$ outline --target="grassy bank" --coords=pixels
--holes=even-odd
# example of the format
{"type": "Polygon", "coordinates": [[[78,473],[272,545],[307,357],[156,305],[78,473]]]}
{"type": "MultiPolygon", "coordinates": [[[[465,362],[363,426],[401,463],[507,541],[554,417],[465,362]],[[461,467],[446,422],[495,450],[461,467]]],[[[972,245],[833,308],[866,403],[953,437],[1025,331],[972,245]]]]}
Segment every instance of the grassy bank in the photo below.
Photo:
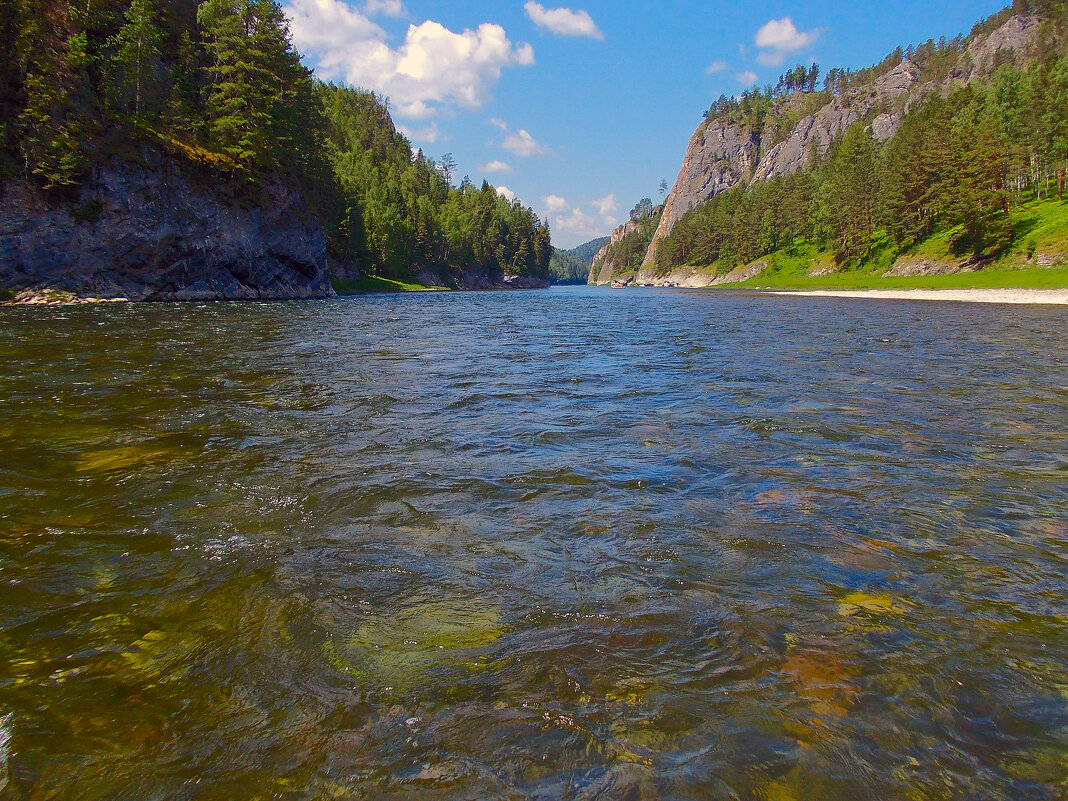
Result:
{"type": "MultiPolygon", "coordinates": [[[[902,260],[927,261],[951,265],[962,261],[951,249],[957,230],[941,231],[906,251],[898,252],[883,232],[876,234],[871,258],[858,266],[835,272],[832,256],[807,243],[799,243],[760,259],[768,265],[761,273],[745,281],[720,285],[724,288],[762,288],[790,290],[939,289],[1068,289],[1068,203],[1043,201],[1029,203],[1015,209],[1013,215],[1016,234],[1013,244],[999,257],[976,272],[960,272],[942,275],[886,276],[887,272],[902,260]],[[821,276],[812,272],[827,272],[821,276]]],[[[713,265],[708,271],[726,272],[720,265],[713,265]]]]}
{"type": "Polygon", "coordinates": [[[745,282],[721,285],[715,288],[761,288],[787,290],[945,289],[1068,289],[1068,267],[1051,268],[1007,269],[987,268],[977,272],[942,275],[898,277],[884,277],[876,273],[855,271],[816,277],[805,275],[782,273],[758,276],[745,282]]]}
{"type": "Polygon", "coordinates": [[[332,279],[331,283],[335,292],[340,295],[387,294],[405,292],[446,291],[443,287],[430,286],[426,285],[402,282],[375,276],[366,276],[356,280],[348,280],[332,279]]]}

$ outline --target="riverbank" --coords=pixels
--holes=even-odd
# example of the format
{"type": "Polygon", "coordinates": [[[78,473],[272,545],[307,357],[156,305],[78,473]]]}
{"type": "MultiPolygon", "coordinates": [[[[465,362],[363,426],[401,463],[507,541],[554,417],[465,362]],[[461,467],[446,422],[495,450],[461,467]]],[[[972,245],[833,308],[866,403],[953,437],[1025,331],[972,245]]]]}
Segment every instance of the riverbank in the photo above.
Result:
{"type": "Polygon", "coordinates": [[[416,275],[417,282],[406,282],[374,276],[366,276],[353,280],[332,279],[332,287],[339,296],[387,294],[415,292],[471,291],[522,290],[547,289],[551,284],[546,280],[511,274],[507,274],[500,280],[492,279],[480,274],[471,272],[457,275],[453,277],[454,284],[449,286],[438,283],[430,283],[441,279],[428,273],[420,273],[416,275]]]}
{"type": "Polygon", "coordinates": [[[0,290],[0,306],[31,305],[46,305],[51,306],[130,302],[127,298],[84,297],[65,291],[50,289],[29,289],[20,291],[0,290]]]}
{"type": "Polygon", "coordinates": [[[428,292],[447,291],[446,287],[404,282],[372,276],[367,276],[352,280],[333,279],[332,284],[334,291],[341,296],[374,294],[388,294],[404,292],[428,292]]]}
{"type": "Polygon", "coordinates": [[[846,290],[772,291],[768,294],[808,297],[824,297],[887,300],[904,300],[1006,304],[1055,305],[1068,305],[1068,289],[1044,290],[1003,288],[1005,289],[966,289],[846,290]]]}

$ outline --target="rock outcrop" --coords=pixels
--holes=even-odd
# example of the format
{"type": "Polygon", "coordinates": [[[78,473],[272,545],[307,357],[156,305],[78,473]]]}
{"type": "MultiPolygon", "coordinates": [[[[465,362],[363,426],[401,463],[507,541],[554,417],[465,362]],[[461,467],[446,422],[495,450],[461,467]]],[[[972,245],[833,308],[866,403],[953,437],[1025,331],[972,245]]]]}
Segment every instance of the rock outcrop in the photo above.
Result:
{"type": "Polygon", "coordinates": [[[227,184],[196,185],[174,160],[146,148],[137,160],[96,164],[76,197],[61,203],[21,181],[4,186],[0,214],[0,287],[13,290],[44,289],[68,292],[80,297],[116,298],[143,301],[299,299],[333,296],[328,273],[325,232],[308,207],[301,193],[280,176],[267,181],[252,202],[227,184]]]}
{"type": "Polygon", "coordinates": [[[611,232],[610,241],[595,255],[591,269],[588,284],[593,285],[608,285],[623,271],[623,266],[616,264],[608,258],[609,249],[630,234],[638,230],[640,223],[630,220],[611,232]]]}
{"type": "MultiPolygon", "coordinates": [[[[638,281],[651,282],[657,279],[653,270],[658,246],[688,210],[733,187],[797,172],[805,166],[814,151],[825,155],[833,140],[858,121],[869,120],[874,138],[883,142],[897,133],[904,115],[933,92],[946,93],[976,78],[991,74],[998,51],[1028,52],[1042,21],[1035,17],[1013,16],[993,32],[970,42],[957,68],[940,83],[927,82],[918,66],[907,60],[866,86],[855,87],[834,98],[816,112],[801,117],[780,141],[766,142],[756,133],[738,125],[705,120],[692,137],[677,179],[666,204],[665,211],[645,257],[638,281]]],[[[780,108],[788,114],[792,96],[779,100],[780,108]]]]}

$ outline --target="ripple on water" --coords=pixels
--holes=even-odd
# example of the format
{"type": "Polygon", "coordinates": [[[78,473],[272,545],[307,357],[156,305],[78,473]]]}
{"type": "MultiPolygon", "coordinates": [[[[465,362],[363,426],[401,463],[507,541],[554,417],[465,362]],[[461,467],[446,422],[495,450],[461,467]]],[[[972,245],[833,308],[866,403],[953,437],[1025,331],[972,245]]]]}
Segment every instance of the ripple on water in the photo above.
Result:
{"type": "Polygon", "coordinates": [[[0,309],[0,793],[22,798],[663,798],[667,799],[1062,798],[1068,782],[1068,641],[1068,556],[1063,313],[1054,309],[891,303],[872,305],[739,294],[578,289],[526,294],[437,294],[300,303],[0,309]]]}

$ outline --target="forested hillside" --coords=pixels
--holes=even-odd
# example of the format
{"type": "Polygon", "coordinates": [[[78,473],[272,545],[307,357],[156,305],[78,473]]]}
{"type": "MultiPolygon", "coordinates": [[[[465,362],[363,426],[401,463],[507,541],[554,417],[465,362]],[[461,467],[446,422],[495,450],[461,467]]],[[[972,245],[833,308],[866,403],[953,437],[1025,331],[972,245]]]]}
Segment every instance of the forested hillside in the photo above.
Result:
{"type": "Polygon", "coordinates": [[[83,196],[95,165],[143,161],[149,151],[178,162],[182,175],[226,187],[225,194],[244,206],[270,205],[270,187],[280,181],[298,187],[328,234],[330,256],[341,272],[351,275],[356,269],[392,277],[433,276],[448,284],[473,271],[497,279],[506,273],[538,279],[547,278],[551,246],[549,232],[529,209],[500,198],[490,186],[454,185],[447,167],[412,152],[410,143],[396,131],[381,99],[366,92],[317,83],[292,47],[285,18],[276,0],[5,0],[0,5],[0,44],[6,49],[0,63],[0,181],[26,184],[45,194],[50,204],[76,203],[91,218],[94,210],[83,196]]]}
{"type": "Polygon", "coordinates": [[[554,249],[550,265],[553,282],[557,284],[586,284],[591,265],[599,251],[610,242],[609,237],[600,237],[568,250],[554,249]]]}
{"type": "Polygon", "coordinates": [[[1019,0],[1010,8],[978,24],[970,35],[897,50],[877,66],[862,71],[829,70],[821,88],[819,66],[799,67],[783,75],[778,84],[716,101],[706,115],[706,126],[738,136],[737,164],[704,180],[712,187],[711,199],[701,203],[689,198],[679,217],[664,224],[646,259],[645,274],[663,277],[684,266],[710,268],[713,277],[785,249],[801,248],[828,271],[878,262],[886,268],[936,235],[959,265],[975,267],[991,261],[1030,235],[1031,217],[1016,212],[1023,205],[1050,198],[1063,200],[1068,159],[1068,9],[1062,0],[1019,0]],[[821,137],[838,125],[838,133],[825,144],[821,137]],[[761,149],[742,157],[754,141],[761,149]]]}
{"type": "Polygon", "coordinates": [[[664,209],[663,205],[654,207],[650,198],[644,198],[630,211],[628,221],[613,231],[608,242],[596,255],[591,266],[588,280],[589,284],[607,284],[624,275],[638,272],[663,215],[664,209]]]}
{"type": "Polygon", "coordinates": [[[832,253],[840,265],[870,259],[877,231],[883,229],[899,249],[914,245],[942,228],[954,229],[954,253],[979,259],[998,256],[1015,238],[1010,213],[1012,205],[1051,195],[1063,201],[1068,150],[1068,55],[1061,52],[1025,71],[1008,62],[999,67],[990,83],[971,83],[944,98],[937,94],[905,117],[899,132],[883,146],[878,146],[864,123],[854,124],[824,160],[801,172],[722,193],[683,217],[657,251],[657,270],[665,273],[677,265],[719,263],[726,269],[758,259],[800,238],[832,253]]]}

